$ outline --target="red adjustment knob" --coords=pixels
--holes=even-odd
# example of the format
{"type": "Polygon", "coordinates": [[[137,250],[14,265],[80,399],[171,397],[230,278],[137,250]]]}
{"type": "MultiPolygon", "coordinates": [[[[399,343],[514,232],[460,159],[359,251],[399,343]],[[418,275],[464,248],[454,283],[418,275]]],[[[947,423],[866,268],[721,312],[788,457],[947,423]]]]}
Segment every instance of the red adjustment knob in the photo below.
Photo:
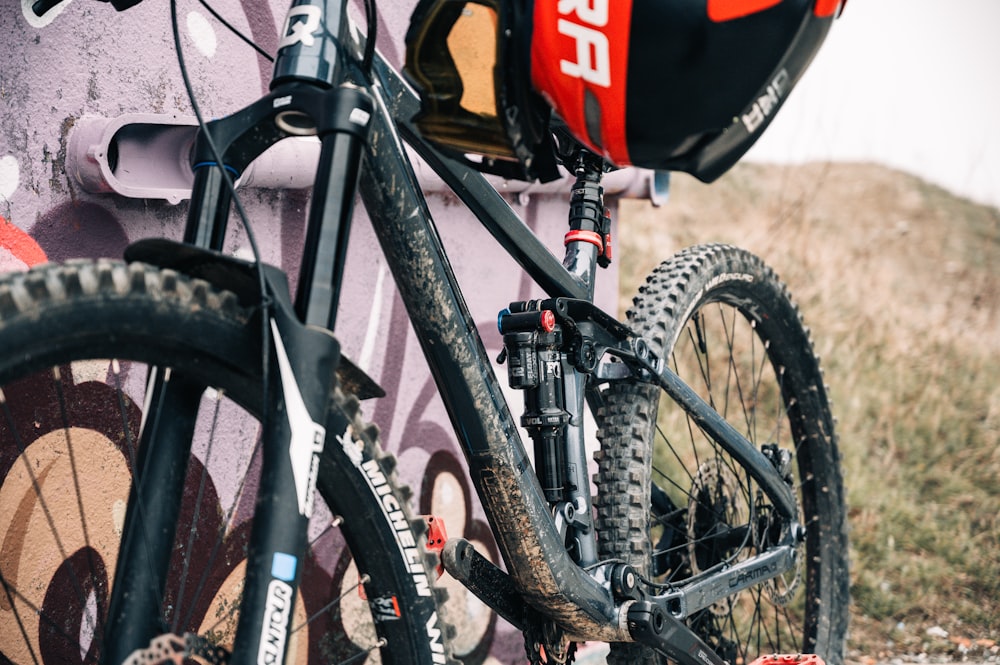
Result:
{"type": "Polygon", "coordinates": [[[551,332],[555,329],[556,321],[554,313],[550,310],[542,310],[540,320],[541,329],[545,332],[551,332]]]}

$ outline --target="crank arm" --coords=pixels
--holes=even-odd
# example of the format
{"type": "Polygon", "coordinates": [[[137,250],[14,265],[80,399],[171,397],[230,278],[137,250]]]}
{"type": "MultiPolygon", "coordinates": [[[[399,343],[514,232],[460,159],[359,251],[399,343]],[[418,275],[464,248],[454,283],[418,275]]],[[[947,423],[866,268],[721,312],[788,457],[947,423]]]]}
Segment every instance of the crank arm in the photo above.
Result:
{"type": "Polygon", "coordinates": [[[682,622],[666,613],[659,604],[649,601],[636,601],[628,609],[628,629],[634,640],[653,648],[679,665],[730,665],[720,657],[682,622]]]}
{"type": "Polygon", "coordinates": [[[676,619],[682,620],[703,609],[733,594],[777,576],[793,568],[795,564],[796,549],[788,544],[774,548],[765,553],[746,560],[691,584],[685,585],[683,588],[649,599],[664,609],[676,619]]]}
{"type": "Polygon", "coordinates": [[[528,608],[510,576],[480,554],[468,540],[460,538],[452,538],[447,541],[441,553],[442,562],[447,572],[460,582],[478,598],[499,615],[520,631],[525,629],[525,619],[528,608]]]}

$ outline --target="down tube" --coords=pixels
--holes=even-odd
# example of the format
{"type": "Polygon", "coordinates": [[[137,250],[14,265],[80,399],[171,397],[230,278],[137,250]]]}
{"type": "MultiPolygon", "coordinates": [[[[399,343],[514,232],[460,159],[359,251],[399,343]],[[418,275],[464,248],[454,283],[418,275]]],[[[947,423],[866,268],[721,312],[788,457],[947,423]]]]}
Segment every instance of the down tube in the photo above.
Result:
{"type": "Polygon", "coordinates": [[[469,464],[472,481],[488,515],[502,554],[515,582],[528,599],[549,599],[543,604],[563,625],[588,626],[599,634],[615,621],[616,611],[606,590],[572,563],[562,544],[484,346],[479,337],[401,143],[392,126],[387,123],[383,99],[376,90],[377,108],[369,138],[370,144],[360,181],[361,194],[438,388],[469,464]]]}

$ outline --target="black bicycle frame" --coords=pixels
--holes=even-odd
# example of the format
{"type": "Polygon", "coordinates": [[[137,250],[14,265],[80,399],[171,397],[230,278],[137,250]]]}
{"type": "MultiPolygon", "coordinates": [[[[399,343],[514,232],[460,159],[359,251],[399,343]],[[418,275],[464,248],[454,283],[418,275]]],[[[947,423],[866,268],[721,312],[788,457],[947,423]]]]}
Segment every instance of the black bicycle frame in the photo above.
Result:
{"type": "MultiPolygon", "coordinates": [[[[208,125],[223,165],[202,135],[196,145],[194,186],[184,245],[140,242],[127,256],[193,273],[232,289],[271,318],[262,339],[273,338],[268,369],[273,380],[259,406],[264,409],[262,490],[274,491],[275,501],[258,505],[251,538],[252,553],[237,636],[247,650],[233,654],[231,663],[251,662],[264,650],[284,648],[291,626],[272,623],[283,602],[286,616],[297,586],[300,566],[282,569],[277,562],[301,562],[315,478],[313,469],[324,434],[329,441],[345,433],[348,423],[326,418],[326,404],[339,355],[331,331],[335,324],[356,183],[466,457],[472,479],[513,582],[513,593],[580,640],[627,641],[643,638],[641,626],[666,621],[676,636],[650,639],[687,665],[702,659],[721,665],[719,658],[678,622],[648,602],[622,601],[612,590],[606,565],[587,572],[569,555],[537,478],[406,155],[404,140],[437,172],[503,247],[551,297],[591,301],[595,258],[584,251],[562,265],[527,228],[486,179],[423,141],[410,122],[420,103],[396,72],[376,54],[370,83],[357,67],[358,47],[346,26],[346,0],[296,0],[285,26],[270,95],[240,111],[208,125]],[[264,294],[254,284],[255,267],[221,255],[232,196],[223,171],[236,175],[276,140],[301,134],[318,134],[322,147],[307,228],[299,291],[293,305],[279,272],[267,269],[264,294]],[[298,419],[281,416],[291,409],[301,411],[298,419]],[[661,618],[639,620],[643,612],[661,618]]],[[[110,662],[120,662],[159,629],[145,617],[158,616],[168,558],[148,551],[136,534],[146,532],[173,534],[200,387],[159,372],[151,388],[159,406],[144,426],[142,445],[157,461],[137,477],[135,492],[164,507],[140,512],[130,498],[122,556],[151,559],[128,579],[120,566],[107,633],[127,637],[121,653],[108,653],[110,662]],[[128,608],[120,606],[123,595],[130,595],[128,608]]],[[[726,450],[744,464],[784,518],[797,520],[794,498],[771,463],[660,362],[637,356],[636,361],[726,450]]],[[[582,435],[574,433],[566,454],[576,463],[578,487],[588,487],[582,435]]],[[[583,412],[586,376],[573,373],[569,407],[583,412]]],[[[683,607],[685,598],[661,596],[659,602],[683,607]]],[[[591,513],[589,493],[583,491],[584,512],[591,513]]],[[[714,593],[702,584],[702,596],[714,593]]]]}
{"type": "MultiPolygon", "coordinates": [[[[405,154],[403,139],[434,169],[509,254],[551,296],[589,299],[591,286],[570,273],[525,226],[502,197],[479,173],[445,156],[424,141],[409,122],[420,103],[389,65],[376,59],[376,82],[371,89],[377,105],[372,137],[360,183],[361,194],[411,320],[470,467],[470,473],[511,576],[520,594],[580,638],[611,641],[631,640],[621,606],[612,601],[609,589],[571,560],[556,529],[553,516],[530,465],[516,425],[476,329],[405,154]]],[[[768,459],[660,362],[649,379],[662,385],[720,446],[744,464],[784,518],[797,521],[797,511],[792,493],[768,459]]]]}

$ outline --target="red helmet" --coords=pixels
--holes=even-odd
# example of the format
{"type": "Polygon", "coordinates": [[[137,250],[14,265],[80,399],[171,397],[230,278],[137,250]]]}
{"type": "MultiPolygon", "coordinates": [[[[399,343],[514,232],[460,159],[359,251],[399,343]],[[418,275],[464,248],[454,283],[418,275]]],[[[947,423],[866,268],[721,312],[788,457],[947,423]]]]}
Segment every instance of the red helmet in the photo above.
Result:
{"type": "MultiPolygon", "coordinates": [[[[616,165],[685,171],[709,182],[728,170],[758,138],[812,59],[846,0],[533,0],[422,0],[414,13],[409,34],[406,73],[421,93],[425,111],[416,121],[428,136],[449,148],[487,156],[485,171],[498,161],[537,162],[525,170],[528,177],[539,177],[540,152],[551,149],[545,110],[536,106],[539,93],[554,113],[553,127],[563,123],[577,141],[616,165]],[[489,74],[495,107],[472,115],[493,119],[499,130],[491,150],[476,151],[473,145],[450,146],[447,134],[471,137],[466,122],[449,112],[445,98],[458,110],[469,75],[451,76],[463,56],[460,39],[452,43],[453,27],[479,12],[490,18],[482,27],[496,31],[487,48],[494,48],[489,74]],[[430,47],[428,26],[437,24],[436,39],[430,47]],[[520,140],[520,146],[508,147],[511,137],[520,140]]],[[[481,33],[471,43],[484,44],[481,33]]]]}

